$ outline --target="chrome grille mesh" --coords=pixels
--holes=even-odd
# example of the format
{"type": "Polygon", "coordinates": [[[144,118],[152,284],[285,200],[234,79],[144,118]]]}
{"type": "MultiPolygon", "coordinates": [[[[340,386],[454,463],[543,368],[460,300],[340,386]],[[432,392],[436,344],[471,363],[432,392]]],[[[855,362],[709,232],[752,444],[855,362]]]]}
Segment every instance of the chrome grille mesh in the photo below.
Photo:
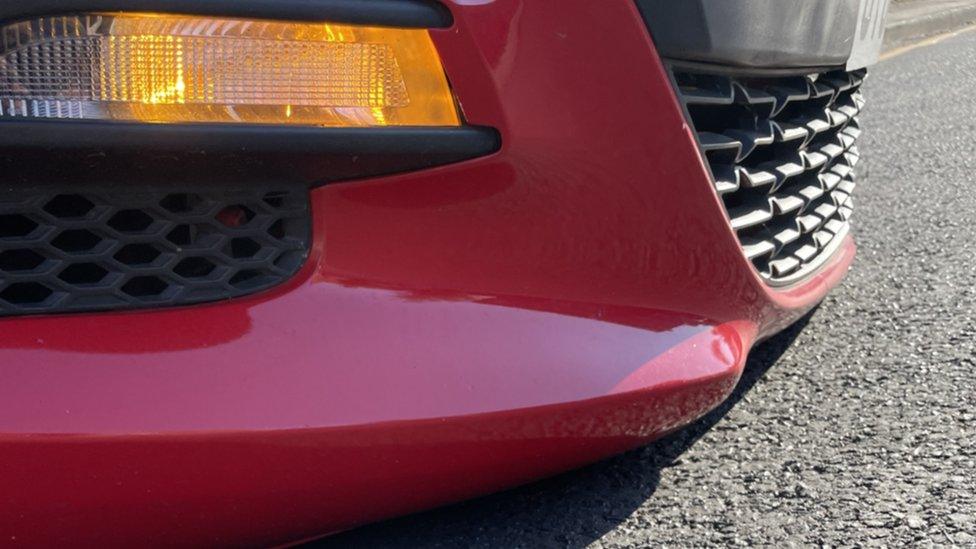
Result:
{"type": "Polygon", "coordinates": [[[701,73],[675,69],[673,73],[681,99],[696,131],[702,152],[712,172],[715,189],[721,198],[745,254],[763,278],[775,285],[787,284],[806,276],[828,258],[847,232],[853,208],[854,168],[860,156],[855,143],[861,131],[857,119],[864,102],[859,89],[866,71],[838,71],[801,76],[755,78],[701,73]]]}

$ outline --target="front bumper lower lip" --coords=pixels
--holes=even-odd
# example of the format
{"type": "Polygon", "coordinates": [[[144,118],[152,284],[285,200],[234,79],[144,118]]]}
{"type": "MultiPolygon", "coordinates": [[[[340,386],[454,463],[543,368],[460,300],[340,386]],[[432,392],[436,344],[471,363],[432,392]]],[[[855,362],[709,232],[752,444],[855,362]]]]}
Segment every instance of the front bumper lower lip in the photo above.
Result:
{"type": "MultiPolygon", "coordinates": [[[[347,528],[358,523],[412,511],[506,487],[577,466],[629,449],[703,414],[729,394],[741,372],[751,327],[743,323],[696,328],[690,337],[638,367],[598,397],[520,409],[343,426],[234,431],[219,430],[158,433],[80,434],[7,434],[0,437],[4,461],[0,515],[11,519],[6,528],[29,546],[56,543],[58,534],[84,532],[89,509],[96,508],[114,519],[110,542],[128,544],[150,539],[166,544],[209,539],[230,544],[275,544],[347,528]]],[[[542,391],[567,391],[558,376],[533,382],[542,391]]],[[[436,387],[429,387],[421,399],[438,399],[436,387]]],[[[525,381],[512,380],[515,393],[524,388],[525,381]]],[[[667,336],[647,332],[648,340],[667,336]]],[[[629,331],[633,328],[610,326],[611,330],[629,331]]]]}
{"type": "MultiPolygon", "coordinates": [[[[344,308],[347,328],[329,327],[346,340],[365,328],[356,318],[390,318],[392,322],[419,325],[446,345],[402,352],[393,348],[365,351],[371,334],[362,332],[355,355],[362,361],[355,374],[338,375],[325,363],[308,360],[302,352],[322,326],[280,335],[277,368],[252,368],[246,361],[212,360],[217,356],[243,356],[270,329],[259,306],[241,324],[221,326],[244,337],[213,344],[211,358],[194,352],[181,361],[179,348],[143,357],[135,369],[132,355],[111,356],[81,349],[39,350],[68,343],[53,341],[24,342],[20,361],[7,362],[0,441],[5,469],[0,478],[0,516],[6,517],[5,531],[28,545],[43,545],[67,539],[132,543],[151,538],[160,542],[281,543],[345,529],[354,525],[500,489],[581,465],[632,448],[695,420],[722,401],[735,387],[750,347],[764,333],[749,320],[712,324],[683,314],[604,307],[599,319],[575,306],[530,300],[423,300],[386,290],[358,291],[326,281],[300,287],[309,312],[323,299],[344,308]],[[114,519],[111,533],[90,527],[91,509],[114,519]],[[410,364],[436,361],[445,367],[428,377],[410,364]],[[375,359],[396,354],[400,368],[378,368],[375,359]],[[28,358],[38,351],[49,358],[43,365],[28,358]],[[395,315],[377,315],[376,308],[400,309],[395,315]],[[472,333],[481,334],[480,347],[465,339],[472,333]],[[72,380],[70,384],[50,384],[53,378],[72,380]]],[[[849,238],[837,258],[793,297],[815,302],[844,275],[853,256],[854,245],[849,238]]],[[[195,323],[195,308],[177,317],[191,331],[195,323]]],[[[783,326],[805,311],[798,309],[777,318],[783,326]]],[[[123,330],[127,314],[118,314],[113,323],[123,330]]],[[[376,326],[380,330],[403,332],[405,326],[376,326]]]]}

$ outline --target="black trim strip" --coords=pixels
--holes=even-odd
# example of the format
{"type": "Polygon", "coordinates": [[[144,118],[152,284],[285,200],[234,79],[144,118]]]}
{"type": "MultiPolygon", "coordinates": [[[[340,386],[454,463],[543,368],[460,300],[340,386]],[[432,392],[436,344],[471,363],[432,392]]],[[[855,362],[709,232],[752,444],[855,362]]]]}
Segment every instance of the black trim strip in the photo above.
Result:
{"type": "Polygon", "coordinates": [[[313,186],[332,182],[405,172],[453,163],[490,154],[500,149],[500,137],[495,129],[474,126],[444,127],[330,128],[321,127],[221,124],[159,124],[94,121],[35,121],[1,120],[0,128],[0,168],[5,174],[4,183],[55,182],[71,180],[80,183],[130,180],[164,182],[205,174],[209,181],[244,182],[271,178],[313,186]]]}
{"type": "Polygon", "coordinates": [[[722,65],[704,62],[689,61],[677,59],[664,58],[666,65],[679,70],[686,70],[692,72],[700,72],[710,74],[745,77],[771,77],[794,76],[804,76],[815,73],[821,73],[844,69],[843,65],[825,66],[804,66],[780,68],[750,67],[745,67],[730,65],[722,65]]]}
{"type": "Polygon", "coordinates": [[[452,15],[444,5],[434,0],[0,0],[0,20],[11,20],[48,15],[97,11],[158,12],[232,17],[311,21],[417,28],[449,28],[453,23],[452,15]]]}
{"type": "Polygon", "coordinates": [[[494,130],[475,126],[443,127],[402,126],[398,127],[345,128],[219,123],[198,123],[158,124],[135,122],[28,120],[0,120],[0,147],[38,147],[53,151],[104,149],[116,151],[162,150],[169,151],[192,151],[206,154],[235,152],[256,154],[268,152],[281,153],[376,154],[428,154],[434,152],[455,156],[480,155],[497,150],[497,136],[494,130]]]}

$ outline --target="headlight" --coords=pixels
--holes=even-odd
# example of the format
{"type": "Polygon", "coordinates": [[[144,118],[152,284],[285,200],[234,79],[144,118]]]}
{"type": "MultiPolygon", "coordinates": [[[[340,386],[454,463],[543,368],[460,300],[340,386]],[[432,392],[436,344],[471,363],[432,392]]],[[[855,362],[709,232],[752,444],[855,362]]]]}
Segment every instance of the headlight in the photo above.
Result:
{"type": "Polygon", "coordinates": [[[461,122],[438,55],[426,30],[171,15],[118,13],[38,18],[3,26],[0,54],[0,116],[11,118],[113,120],[166,123],[201,122],[293,124],[338,127],[409,126],[457,126],[461,122]]]}

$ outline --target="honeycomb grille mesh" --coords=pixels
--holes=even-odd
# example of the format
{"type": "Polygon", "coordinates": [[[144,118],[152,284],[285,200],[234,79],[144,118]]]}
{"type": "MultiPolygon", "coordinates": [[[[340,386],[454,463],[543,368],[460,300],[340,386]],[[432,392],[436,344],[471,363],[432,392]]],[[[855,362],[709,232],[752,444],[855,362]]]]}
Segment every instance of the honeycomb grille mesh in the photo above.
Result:
{"type": "Polygon", "coordinates": [[[813,271],[831,255],[849,229],[849,220],[853,211],[854,169],[860,156],[855,143],[861,132],[857,118],[864,104],[860,89],[866,71],[838,71],[802,76],[754,78],[700,73],[675,69],[673,73],[680,96],[697,134],[702,151],[712,173],[715,189],[722,200],[746,256],[765,280],[776,285],[792,283],[813,271]]]}
{"type": "Polygon", "coordinates": [[[92,189],[38,188],[27,190],[0,189],[0,316],[170,306],[221,300],[260,291],[286,280],[298,270],[308,253],[310,225],[306,188],[204,189],[166,189],[92,189]]]}

